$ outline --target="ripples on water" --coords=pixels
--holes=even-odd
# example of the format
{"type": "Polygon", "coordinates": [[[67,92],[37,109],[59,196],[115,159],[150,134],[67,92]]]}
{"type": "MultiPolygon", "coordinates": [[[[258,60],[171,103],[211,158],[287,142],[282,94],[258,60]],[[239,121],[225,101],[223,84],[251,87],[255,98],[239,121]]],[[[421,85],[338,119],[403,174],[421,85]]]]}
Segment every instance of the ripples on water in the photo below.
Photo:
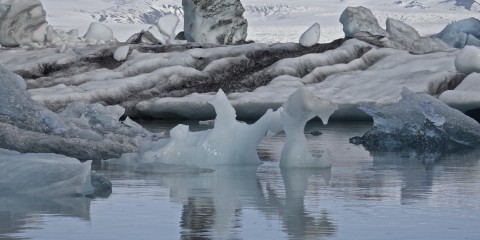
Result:
{"type": "MultiPolygon", "coordinates": [[[[20,196],[0,196],[0,239],[228,239],[480,239],[480,182],[479,151],[471,151],[452,153],[442,157],[434,164],[426,164],[416,157],[405,154],[371,154],[360,147],[347,143],[350,137],[363,134],[372,124],[359,122],[335,123],[325,126],[315,122],[308,125],[306,131],[312,153],[321,154],[328,149],[332,152],[333,169],[290,169],[284,172],[278,168],[278,161],[284,137],[280,135],[264,140],[259,148],[259,154],[265,163],[259,167],[224,167],[210,173],[187,174],[183,173],[153,174],[103,170],[112,179],[113,191],[109,198],[88,200],[84,198],[56,199],[28,198],[20,196]]],[[[170,129],[174,124],[145,124],[156,131],[170,129]]],[[[205,129],[206,125],[194,125],[193,129],[205,129]]]]}

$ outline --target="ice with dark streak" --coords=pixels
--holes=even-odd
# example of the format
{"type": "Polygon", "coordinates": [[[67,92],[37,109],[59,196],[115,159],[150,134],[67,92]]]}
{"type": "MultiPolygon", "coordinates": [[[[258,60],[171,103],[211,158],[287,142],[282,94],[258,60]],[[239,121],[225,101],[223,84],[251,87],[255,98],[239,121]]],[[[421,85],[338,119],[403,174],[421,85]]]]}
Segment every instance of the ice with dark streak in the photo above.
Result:
{"type": "MultiPolygon", "coordinates": [[[[318,115],[326,125],[329,118],[338,108],[336,104],[318,98],[305,88],[301,87],[289,97],[284,106],[276,111],[269,110],[256,122],[250,125],[236,120],[235,111],[222,89],[208,102],[214,106],[217,115],[213,129],[192,133],[187,125],[178,125],[170,131],[171,140],[146,145],[137,153],[125,153],[121,158],[108,160],[106,164],[110,166],[129,166],[135,168],[141,168],[146,165],[151,166],[155,165],[179,170],[179,166],[183,166],[208,168],[223,165],[257,165],[261,163],[257,153],[258,146],[266,134],[274,134],[284,129],[287,139],[280,160],[280,165],[287,168],[294,167],[312,167],[323,168],[332,166],[327,153],[320,158],[314,158],[309,152],[304,132],[307,121],[318,115]]],[[[192,167],[191,171],[196,170],[192,167]]]]}
{"type": "Polygon", "coordinates": [[[450,107],[436,98],[424,93],[415,93],[405,88],[402,91],[402,99],[397,103],[389,106],[379,107],[367,106],[365,105],[360,108],[374,119],[374,126],[364,136],[351,138],[350,142],[357,144],[363,144],[369,151],[401,151],[423,153],[439,153],[454,149],[463,148],[477,148],[480,144],[480,124],[471,118],[459,111],[450,107]]]}
{"type": "Polygon", "coordinates": [[[25,82],[22,78],[8,71],[0,65],[0,148],[8,149],[26,153],[55,153],[83,160],[98,160],[121,156],[125,152],[133,152],[137,150],[141,143],[155,139],[156,137],[128,118],[122,124],[119,120],[125,110],[120,106],[109,106],[105,107],[99,104],[90,104],[79,102],[73,103],[59,114],[53,112],[33,100],[27,92],[25,82]]]}

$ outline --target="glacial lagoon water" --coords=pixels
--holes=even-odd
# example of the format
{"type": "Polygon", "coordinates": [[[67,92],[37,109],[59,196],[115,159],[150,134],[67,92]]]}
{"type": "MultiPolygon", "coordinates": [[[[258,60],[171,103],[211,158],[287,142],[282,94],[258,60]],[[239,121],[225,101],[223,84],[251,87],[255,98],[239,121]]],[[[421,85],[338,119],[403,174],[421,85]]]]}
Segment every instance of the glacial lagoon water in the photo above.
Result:
{"type": "MultiPolygon", "coordinates": [[[[333,159],[333,167],[329,169],[298,169],[280,170],[278,162],[284,138],[281,134],[264,140],[258,150],[264,163],[258,167],[222,167],[213,172],[195,173],[168,173],[134,172],[102,169],[113,183],[113,191],[109,197],[93,199],[81,198],[45,199],[41,197],[0,196],[0,239],[219,239],[480,239],[480,151],[466,151],[446,154],[433,163],[427,163],[415,156],[407,154],[371,154],[360,146],[351,145],[348,141],[350,137],[363,134],[372,124],[367,122],[334,122],[324,127],[319,121],[307,124],[306,133],[312,153],[321,155],[329,148],[333,159]]],[[[167,130],[177,123],[157,122],[144,125],[155,131],[167,130]]],[[[192,129],[203,129],[206,125],[192,125],[192,129]]]]}

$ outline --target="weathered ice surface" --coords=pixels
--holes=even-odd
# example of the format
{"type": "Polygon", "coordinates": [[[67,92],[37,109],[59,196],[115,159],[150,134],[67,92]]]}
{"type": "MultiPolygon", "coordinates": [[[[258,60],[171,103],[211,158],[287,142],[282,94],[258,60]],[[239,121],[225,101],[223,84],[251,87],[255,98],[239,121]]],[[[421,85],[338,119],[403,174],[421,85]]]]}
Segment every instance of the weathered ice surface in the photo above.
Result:
{"type": "Polygon", "coordinates": [[[0,45],[7,47],[16,47],[22,45],[39,47],[44,45],[47,23],[46,18],[46,14],[39,0],[0,0],[0,45]]]}
{"type": "Polygon", "coordinates": [[[391,41],[391,47],[407,50],[407,51],[420,54],[425,53],[440,51],[444,51],[450,47],[444,42],[437,38],[427,37],[421,37],[416,30],[412,27],[398,20],[388,18],[386,22],[386,30],[389,34],[389,38],[391,41]]]}
{"type": "Polygon", "coordinates": [[[92,39],[97,41],[108,42],[112,40],[113,40],[113,31],[107,26],[101,23],[96,22],[92,22],[94,23],[91,23],[87,32],[84,36],[85,39],[92,39]]]}
{"type": "Polygon", "coordinates": [[[433,97],[423,93],[415,93],[405,88],[402,90],[402,98],[398,103],[388,106],[377,108],[366,106],[360,108],[374,118],[374,127],[363,136],[353,138],[349,141],[356,144],[363,144],[369,151],[388,151],[439,152],[439,153],[460,147],[465,147],[476,148],[480,146],[480,124],[471,118],[459,111],[450,107],[441,101],[433,97]]]}
{"type": "Polygon", "coordinates": [[[465,112],[472,110],[476,110],[480,109],[480,73],[472,73],[464,79],[460,85],[453,90],[449,90],[442,93],[438,98],[450,106],[460,110],[460,111],[465,112]]]}
{"type": "Polygon", "coordinates": [[[225,44],[234,44],[245,40],[247,36],[247,31],[248,25],[247,21],[243,16],[245,10],[239,0],[182,0],[185,14],[184,27],[184,33],[186,40],[191,42],[225,44]]]}
{"type": "Polygon", "coordinates": [[[358,7],[347,7],[343,12],[340,17],[340,21],[343,25],[343,29],[345,36],[350,37],[354,37],[358,34],[363,32],[368,33],[372,35],[387,36],[389,35],[385,30],[380,27],[378,21],[371,11],[367,8],[360,6],[358,7]]]}
{"type": "Polygon", "coordinates": [[[480,51],[479,47],[473,46],[467,46],[461,50],[458,54],[455,59],[455,67],[458,71],[463,73],[467,75],[474,72],[480,72],[480,51]]]}
{"type": "Polygon", "coordinates": [[[472,45],[479,46],[480,41],[477,40],[480,38],[480,20],[473,18],[468,18],[448,24],[441,32],[435,36],[439,38],[448,44],[449,46],[457,48],[462,48],[467,45],[472,45]]]}
{"type": "Polygon", "coordinates": [[[78,102],[71,105],[60,114],[52,112],[33,100],[26,91],[26,86],[23,79],[0,66],[0,147],[21,152],[44,153],[56,153],[82,160],[93,160],[117,157],[123,153],[136,151],[142,142],[148,141],[155,137],[134,122],[128,119],[123,123],[118,121],[124,112],[124,109],[118,106],[112,106],[104,107],[99,104],[89,104],[78,102]]]}
{"type": "Polygon", "coordinates": [[[320,25],[321,24],[315,23],[305,32],[302,34],[299,40],[299,42],[302,46],[309,47],[313,46],[315,44],[319,41],[320,37],[320,25]]]}

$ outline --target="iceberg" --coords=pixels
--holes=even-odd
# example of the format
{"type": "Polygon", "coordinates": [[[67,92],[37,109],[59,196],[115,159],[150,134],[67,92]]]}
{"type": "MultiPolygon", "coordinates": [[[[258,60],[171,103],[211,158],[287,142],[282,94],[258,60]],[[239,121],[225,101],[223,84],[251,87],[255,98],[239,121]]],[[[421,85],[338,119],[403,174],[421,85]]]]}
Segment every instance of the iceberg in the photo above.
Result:
{"type": "Polygon", "coordinates": [[[155,25],[163,36],[168,40],[174,40],[175,38],[175,31],[177,26],[179,22],[179,17],[175,15],[171,14],[166,15],[159,18],[159,19],[155,25]]]}
{"type": "Polygon", "coordinates": [[[472,46],[465,46],[457,55],[454,62],[456,70],[458,71],[468,75],[475,72],[478,73],[480,72],[480,50],[478,47],[472,46]]]}
{"type": "Polygon", "coordinates": [[[113,31],[107,26],[101,23],[96,22],[92,22],[89,27],[88,30],[84,36],[84,38],[88,40],[89,39],[99,42],[103,42],[105,43],[113,40],[113,31]]]}
{"type": "Polygon", "coordinates": [[[59,114],[52,112],[33,100],[26,91],[26,86],[23,79],[0,66],[0,148],[8,149],[26,153],[55,153],[83,160],[98,160],[118,157],[125,152],[135,152],[144,141],[150,141],[158,136],[150,133],[134,122],[127,118],[123,123],[119,121],[125,110],[119,106],[109,106],[105,107],[99,104],[90,104],[79,102],[71,104],[59,114]]]}
{"type": "Polygon", "coordinates": [[[359,34],[364,33],[368,33],[373,35],[386,36],[390,35],[383,29],[379,25],[378,21],[371,11],[367,8],[360,6],[358,7],[347,7],[342,13],[340,17],[340,23],[342,23],[344,32],[346,37],[354,37],[359,34]]]}
{"type": "Polygon", "coordinates": [[[332,166],[330,161],[328,152],[319,159],[313,157],[308,150],[307,140],[304,133],[305,126],[307,122],[316,116],[320,117],[324,124],[327,124],[330,117],[338,108],[336,104],[329,101],[320,99],[307,90],[306,88],[300,87],[297,91],[290,95],[287,101],[283,106],[283,109],[280,110],[282,123],[286,136],[286,140],[285,145],[282,151],[280,162],[280,167],[315,167],[324,168],[332,166]]]}
{"type": "Polygon", "coordinates": [[[362,106],[361,109],[374,118],[374,127],[361,137],[355,137],[349,140],[355,144],[361,144],[371,151],[401,151],[426,153],[444,152],[450,149],[465,148],[477,148],[480,143],[480,124],[473,119],[467,116],[458,110],[452,108],[441,101],[424,93],[415,93],[405,88],[402,91],[402,98],[398,103],[388,106],[382,107],[362,106]]]}
{"type": "Polygon", "coordinates": [[[439,33],[435,36],[446,42],[450,46],[456,48],[462,48],[469,44],[473,44],[480,43],[474,40],[480,38],[480,20],[473,18],[469,18],[461,20],[449,24],[439,33]]]}
{"type": "Polygon", "coordinates": [[[217,114],[214,124],[214,128],[205,131],[197,132],[190,132],[188,126],[184,125],[178,125],[170,131],[170,141],[149,145],[147,150],[142,150],[137,154],[126,154],[119,159],[108,160],[108,165],[115,165],[122,164],[131,165],[133,161],[142,164],[160,162],[164,164],[177,165],[184,165],[198,167],[208,167],[222,165],[258,165],[261,163],[256,150],[263,137],[268,131],[276,133],[281,129],[278,112],[269,111],[255,123],[250,125],[236,120],[235,110],[230,104],[224,92],[221,90],[208,102],[214,107],[217,114]]]}
{"type": "Polygon", "coordinates": [[[446,43],[437,38],[433,37],[421,37],[415,29],[407,24],[401,21],[389,18],[388,18],[386,22],[386,30],[389,34],[390,44],[386,44],[387,47],[391,47],[399,49],[407,50],[407,51],[419,54],[429,53],[430,52],[445,51],[450,48],[446,43]]]}
{"type": "Polygon", "coordinates": [[[7,47],[16,47],[24,45],[27,46],[40,47],[44,45],[45,37],[47,30],[46,12],[44,10],[40,0],[0,0],[0,45],[7,47]]]}
{"type": "Polygon", "coordinates": [[[245,41],[247,34],[248,21],[243,16],[245,10],[239,0],[182,0],[182,4],[185,12],[184,29],[185,38],[190,42],[226,44],[233,44],[245,41]]]}
{"type": "Polygon", "coordinates": [[[314,45],[319,41],[320,37],[320,25],[321,24],[315,23],[300,36],[299,42],[302,46],[306,47],[310,47],[314,45]]]}
{"type": "Polygon", "coordinates": [[[257,148],[265,134],[273,135],[285,128],[287,139],[279,162],[282,167],[317,167],[322,168],[331,166],[327,153],[325,159],[316,159],[311,156],[308,150],[307,143],[304,133],[305,124],[315,116],[319,116],[326,125],[329,118],[338,108],[336,104],[318,98],[305,88],[300,88],[292,94],[282,108],[276,111],[269,110],[257,121],[251,125],[237,121],[235,111],[222,89],[208,102],[214,107],[217,114],[213,129],[192,133],[187,125],[178,125],[170,131],[170,139],[144,146],[138,153],[132,153],[124,154],[121,158],[108,160],[106,164],[110,166],[120,165],[138,167],[147,164],[161,163],[171,167],[181,165],[197,167],[212,167],[224,165],[257,165],[261,163],[257,153],[257,148]]]}
{"type": "Polygon", "coordinates": [[[94,180],[96,188],[92,185],[91,165],[91,161],[80,163],[78,160],[54,154],[22,154],[12,151],[0,149],[0,196],[16,194],[29,195],[54,196],[88,196],[106,189],[111,188],[111,183],[103,175],[95,174],[94,180]]]}

